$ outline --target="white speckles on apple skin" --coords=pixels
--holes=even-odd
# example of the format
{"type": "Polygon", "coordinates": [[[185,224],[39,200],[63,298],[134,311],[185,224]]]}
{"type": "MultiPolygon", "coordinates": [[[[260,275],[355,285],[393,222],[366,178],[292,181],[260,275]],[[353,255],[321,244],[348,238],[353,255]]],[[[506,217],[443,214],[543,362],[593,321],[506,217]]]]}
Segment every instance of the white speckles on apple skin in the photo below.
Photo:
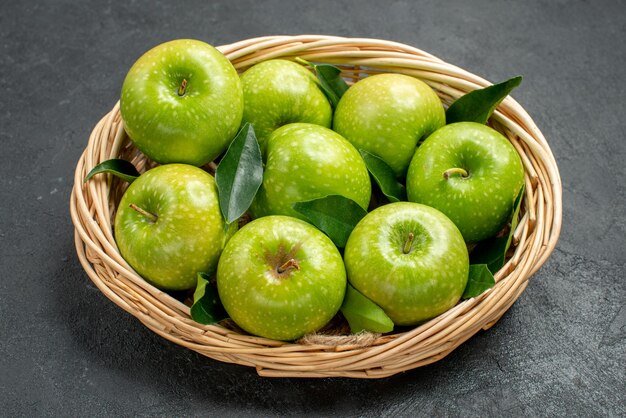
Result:
{"type": "Polygon", "coordinates": [[[414,325],[448,310],[458,302],[466,285],[469,271],[469,258],[466,246],[458,229],[445,215],[433,208],[411,202],[400,202],[382,206],[366,215],[356,227],[350,236],[344,252],[344,259],[349,281],[354,287],[381,307],[396,325],[414,325]],[[409,253],[405,255],[403,248],[409,231],[415,234],[414,243],[409,253]]]}
{"type": "Polygon", "coordinates": [[[326,97],[319,87],[314,75],[302,66],[294,62],[283,60],[268,60],[255,65],[249,69],[241,76],[244,100],[243,122],[252,123],[261,148],[265,152],[267,138],[276,129],[286,124],[299,122],[310,123],[330,128],[332,117],[332,109],[326,97]]]}
{"type": "Polygon", "coordinates": [[[304,217],[292,208],[293,203],[324,197],[330,195],[341,195],[351,199],[366,210],[371,196],[371,186],[369,174],[362,158],[356,149],[340,135],[327,128],[312,124],[296,123],[284,126],[273,132],[268,141],[266,163],[263,182],[252,207],[253,216],[258,217],[268,215],[287,215],[303,219],[304,217]]]}
{"type": "Polygon", "coordinates": [[[506,138],[496,131],[484,125],[471,122],[462,122],[445,126],[434,133],[418,148],[411,162],[407,175],[407,194],[410,201],[421,203],[437,208],[449,217],[457,226],[467,242],[475,242],[494,236],[504,225],[511,213],[514,201],[523,184],[523,166],[520,158],[515,149],[506,138]],[[470,175],[467,179],[456,176],[445,179],[442,174],[446,169],[457,167],[466,169],[470,175]]]}
{"type": "Polygon", "coordinates": [[[394,171],[399,176],[404,176],[419,140],[445,124],[445,112],[440,100],[430,87],[418,79],[400,74],[381,74],[362,79],[351,87],[341,99],[334,114],[333,129],[342,135],[359,149],[364,149],[382,158],[394,171]]]}
{"type": "Polygon", "coordinates": [[[214,271],[225,240],[224,222],[220,212],[215,181],[211,175],[196,167],[179,164],[170,164],[157,167],[143,174],[130,185],[120,202],[115,221],[115,236],[117,245],[124,259],[144,278],[158,287],[165,289],[178,290],[188,289],[195,286],[197,273],[214,271]],[[132,203],[159,217],[156,223],[152,222],[128,206],[132,203]]]}
{"type": "Polygon", "coordinates": [[[195,40],[176,40],[155,47],[139,58],[127,74],[121,93],[120,108],[126,132],[138,148],[153,160],[162,163],[180,162],[199,166],[211,161],[224,150],[239,128],[243,112],[243,96],[239,76],[230,62],[218,51],[210,45],[195,40]],[[178,96],[178,89],[183,78],[189,80],[185,96],[178,96]],[[152,64],[162,67],[162,72],[150,70],[152,64]]]}
{"type": "Polygon", "coordinates": [[[219,261],[217,273],[217,285],[220,298],[230,317],[243,329],[252,334],[279,340],[294,340],[308,333],[316,331],[330,321],[340,308],[345,291],[346,283],[345,269],[340,254],[329,238],[312,226],[297,219],[281,216],[268,216],[250,222],[234,235],[227,244],[219,261]],[[275,275],[276,264],[282,262],[270,259],[282,255],[296,259],[299,264],[299,270],[292,270],[288,276],[280,278],[275,275]]]}

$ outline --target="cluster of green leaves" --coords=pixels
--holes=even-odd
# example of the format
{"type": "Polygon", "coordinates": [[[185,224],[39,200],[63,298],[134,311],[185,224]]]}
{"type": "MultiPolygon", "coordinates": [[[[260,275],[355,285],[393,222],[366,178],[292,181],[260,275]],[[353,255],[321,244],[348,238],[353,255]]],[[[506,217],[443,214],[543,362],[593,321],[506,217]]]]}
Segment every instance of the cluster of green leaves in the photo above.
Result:
{"type": "MultiPolygon", "coordinates": [[[[222,214],[228,224],[237,221],[249,208],[263,180],[263,164],[261,152],[252,125],[245,124],[230,144],[216,170],[216,181],[222,214]]],[[[367,212],[355,202],[343,196],[333,195],[296,203],[293,208],[303,215],[315,226],[329,236],[338,248],[344,248],[351,232],[367,212]]],[[[508,234],[481,242],[472,252],[468,282],[462,298],[466,299],[478,296],[495,285],[494,275],[503,265],[518,221],[519,211],[524,190],[522,188],[515,202],[508,234]]],[[[469,121],[485,124],[501,101],[523,80],[518,76],[504,82],[471,92],[461,97],[449,106],[446,112],[446,123],[469,121]]],[[[349,285],[341,310],[354,334],[364,330],[382,333],[393,331],[393,323],[380,307],[349,285]]],[[[199,273],[191,313],[192,318],[199,323],[208,324],[215,323],[228,317],[219,300],[215,285],[207,273],[199,273]]],[[[389,202],[407,201],[406,189],[390,167],[379,157],[364,150],[359,150],[373,180],[389,202]]],[[[296,60],[301,63],[310,66],[316,74],[321,89],[326,95],[334,109],[349,86],[341,76],[341,70],[333,65],[311,63],[301,59],[296,60]]],[[[110,173],[130,183],[140,174],[130,162],[112,158],[93,168],[86,177],[85,182],[100,173],[110,173]]]]}

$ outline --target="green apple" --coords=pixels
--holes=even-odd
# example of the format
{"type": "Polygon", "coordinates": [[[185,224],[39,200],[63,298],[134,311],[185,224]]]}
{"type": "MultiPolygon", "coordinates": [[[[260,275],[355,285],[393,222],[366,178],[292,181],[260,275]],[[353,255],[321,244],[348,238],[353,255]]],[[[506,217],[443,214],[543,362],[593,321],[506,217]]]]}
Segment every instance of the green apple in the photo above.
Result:
{"type": "Polygon", "coordinates": [[[200,166],[213,160],[226,149],[230,141],[236,134],[240,125],[243,112],[243,96],[239,76],[230,62],[216,49],[201,41],[183,39],[167,42],[157,46],[140,57],[127,74],[122,87],[120,109],[126,132],[138,148],[151,159],[160,163],[184,163],[200,166]]]}
{"type": "Polygon", "coordinates": [[[229,240],[219,261],[217,273],[217,285],[220,299],[231,319],[243,329],[252,334],[278,340],[294,340],[319,329],[328,323],[338,311],[343,301],[346,285],[346,275],[343,261],[337,249],[329,238],[310,224],[294,218],[282,216],[269,216],[249,222],[229,240]]]}
{"type": "Polygon", "coordinates": [[[410,202],[398,202],[379,207],[364,217],[353,230],[345,248],[344,259],[349,281],[352,286],[383,309],[396,325],[414,325],[443,313],[455,305],[461,297],[467,283],[469,271],[469,258],[466,245],[458,229],[445,215],[433,208],[410,202]]]}
{"type": "Polygon", "coordinates": [[[225,231],[225,224],[220,211],[216,185],[212,176],[199,168],[184,164],[169,164],[154,168],[139,176],[128,188],[121,199],[115,219],[115,238],[121,255],[139,275],[159,288],[171,290],[180,290],[192,288],[196,285],[197,272],[214,272],[226,238],[225,231]]]}
{"type": "Polygon", "coordinates": [[[358,151],[340,135],[327,128],[317,125],[301,123],[294,123],[282,127],[273,132],[268,140],[263,182],[250,209],[254,217],[270,215],[288,215],[306,220],[304,216],[295,211],[292,206],[298,202],[316,199],[331,195],[341,195],[354,201],[363,208],[367,209],[371,194],[370,178],[364,162],[358,151]]]}
{"type": "Polygon", "coordinates": [[[445,114],[443,106],[435,92],[425,83],[413,77],[400,74],[379,74],[362,79],[349,88],[340,100],[334,114],[333,129],[359,148],[378,156],[390,166],[398,177],[404,177],[419,140],[425,137],[445,124],[445,114]]]}
{"type": "Polygon", "coordinates": [[[244,106],[243,121],[253,124],[261,149],[265,150],[267,137],[276,129],[286,124],[299,122],[315,124],[330,128],[332,117],[332,110],[328,100],[320,88],[316,78],[312,73],[302,66],[294,62],[283,60],[268,60],[255,65],[249,69],[241,76],[244,99],[244,106]]]}
{"type": "Polygon", "coordinates": [[[467,242],[476,242],[493,236],[502,229],[511,214],[515,200],[524,182],[524,169],[519,155],[509,141],[502,135],[490,127],[473,122],[460,122],[445,126],[428,137],[416,152],[411,162],[407,177],[407,194],[410,201],[421,203],[437,208],[449,217],[457,226],[467,242]]]}

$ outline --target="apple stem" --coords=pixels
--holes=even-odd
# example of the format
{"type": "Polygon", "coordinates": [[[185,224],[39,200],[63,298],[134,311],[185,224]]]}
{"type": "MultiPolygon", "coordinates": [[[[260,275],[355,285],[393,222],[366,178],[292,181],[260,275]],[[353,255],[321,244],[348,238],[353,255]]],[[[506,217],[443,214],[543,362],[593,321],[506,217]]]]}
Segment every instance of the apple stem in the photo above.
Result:
{"type": "Polygon", "coordinates": [[[179,96],[183,96],[185,94],[188,81],[185,79],[183,79],[180,86],[178,90],[178,94],[179,96]]]}
{"type": "Polygon", "coordinates": [[[150,220],[152,223],[156,223],[157,219],[159,218],[155,215],[145,210],[133,203],[132,203],[128,206],[139,213],[143,216],[150,220]]]}
{"type": "Polygon", "coordinates": [[[405,243],[403,249],[403,253],[406,254],[410,253],[411,249],[412,249],[412,245],[415,237],[413,232],[409,232],[407,241],[405,243]]]}
{"type": "Polygon", "coordinates": [[[299,270],[300,268],[298,262],[294,259],[292,258],[279,267],[278,266],[277,271],[280,274],[286,273],[285,272],[290,269],[294,269],[299,270]]]}
{"type": "Polygon", "coordinates": [[[457,168],[451,168],[444,171],[443,176],[446,180],[450,178],[450,176],[457,174],[459,174],[463,178],[467,178],[469,175],[467,171],[465,169],[456,167],[457,168]]]}

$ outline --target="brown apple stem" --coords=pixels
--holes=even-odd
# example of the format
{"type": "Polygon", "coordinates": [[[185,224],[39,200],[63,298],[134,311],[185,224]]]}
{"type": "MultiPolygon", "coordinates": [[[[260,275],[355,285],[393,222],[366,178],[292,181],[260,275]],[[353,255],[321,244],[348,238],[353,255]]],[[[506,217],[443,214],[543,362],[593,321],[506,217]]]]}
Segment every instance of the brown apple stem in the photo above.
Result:
{"type": "Polygon", "coordinates": [[[183,96],[185,94],[188,81],[185,79],[183,79],[180,86],[178,90],[178,94],[179,96],[183,96]]]}
{"type": "Polygon", "coordinates": [[[157,216],[147,211],[133,203],[132,203],[128,206],[142,215],[145,217],[153,223],[154,223],[158,220],[157,216]]]}
{"type": "Polygon", "coordinates": [[[467,178],[469,175],[467,171],[465,169],[456,167],[455,168],[451,168],[444,171],[443,176],[446,180],[450,178],[453,175],[458,174],[463,178],[467,178]]]}
{"type": "Polygon", "coordinates": [[[300,268],[298,262],[294,259],[292,258],[279,267],[278,266],[277,271],[280,275],[290,269],[294,269],[299,270],[300,268]]]}
{"type": "Polygon", "coordinates": [[[407,241],[405,243],[403,249],[403,253],[406,254],[410,253],[414,239],[414,235],[413,232],[409,232],[407,241]]]}

